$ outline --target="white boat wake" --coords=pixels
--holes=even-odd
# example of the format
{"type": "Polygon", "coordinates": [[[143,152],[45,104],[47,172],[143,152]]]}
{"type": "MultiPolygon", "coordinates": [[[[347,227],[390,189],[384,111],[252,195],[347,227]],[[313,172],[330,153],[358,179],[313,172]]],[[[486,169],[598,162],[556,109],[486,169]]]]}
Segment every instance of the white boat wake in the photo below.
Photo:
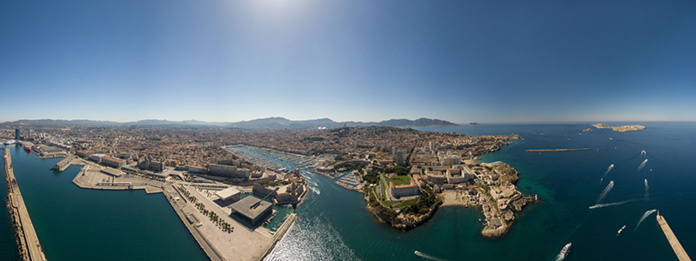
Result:
{"type": "Polygon", "coordinates": [[[641,217],[634,230],[634,232],[637,231],[638,228],[645,219],[650,215],[655,212],[656,212],[656,209],[652,209],[645,212],[643,216],[641,217]]]}
{"type": "Polygon", "coordinates": [[[589,209],[601,208],[606,207],[620,205],[630,202],[635,201],[637,200],[633,199],[632,200],[628,200],[624,201],[611,203],[599,204],[594,205],[589,207],[589,209]]]}
{"type": "Polygon", "coordinates": [[[643,169],[648,161],[648,159],[646,159],[638,166],[637,171],[638,172],[640,172],[641,169],[643,169]]]}
{"type": "Polygon", "coordinates": [[[603,180],[610,171],[614,168],[614,164],[611,164],[607,169],[603,176],[602,176],[600,180],[600,184],[601,184],[603,180]]]}
{"type": "Polygon", "coordinates": [[[440,261],[445,261],[442,259],[440,259],[426,254],[416,250],[415,252],[414,250],[414,254],[420,257],[431,260],[440,261]]]}
{"type": "Polygon", "coordinates": [[[614,182],[612,181],[610,181],[606,188],[603,191],[599,196],[596,201],[595,205],[599,204],[606,196],[613,187],[614,186],[614,182]]]}

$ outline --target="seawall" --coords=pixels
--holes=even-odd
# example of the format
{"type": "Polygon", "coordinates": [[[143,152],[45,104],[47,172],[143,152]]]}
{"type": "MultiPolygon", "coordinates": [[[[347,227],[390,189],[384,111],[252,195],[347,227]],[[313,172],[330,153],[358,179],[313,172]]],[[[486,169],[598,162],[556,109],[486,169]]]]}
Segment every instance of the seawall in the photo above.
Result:
{"type": "Polygon", "coordinates": [[[260,260],[264,260],[272,251],[280,240],[284,237],[285,233],[289,230],[291,226],[294,222],[296,218],[296,214],[295,213],[291,213],[284,222],[274,235],[273,242],[272,246],[271,247],[267,249],[263,256],[260,260]]]}
{"type": "Polygon", "coordinates": [[[8,209],[12,218],[19,250],[19,255],[22,260],[46,260],[45,254],[44,254],[23,199],[13,172],[10,150],[8,148],[4,148],[4,154],[3,158],[5,162],[5,166],[4,170],[8,188],[8,209]]]}
{"type": "Polygon", "coordinates": [[[666,237],[674,251],[679,261],[689,261],[691,260],[681,244],[678,240],[666,221],[665,218],[658,213],[657,217],[657,221],[664,233],[666,237]]]}

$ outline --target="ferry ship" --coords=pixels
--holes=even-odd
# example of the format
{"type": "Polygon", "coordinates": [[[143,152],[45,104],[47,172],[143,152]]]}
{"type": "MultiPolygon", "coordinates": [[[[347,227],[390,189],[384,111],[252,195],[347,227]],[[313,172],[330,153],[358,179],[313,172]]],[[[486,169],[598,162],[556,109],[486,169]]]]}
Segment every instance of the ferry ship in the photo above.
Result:
{"type": "Polygon", "coordinates": [[[563,258],[565,258],[568,254],[570,250],[570,248],[572,244],[573,243],[569,243],[565,245],[562,249],[559,255],[563,258]]]}
{"type": "Polygon", "coordinates": [[[22,145],[26,151],[31,151],[33,146],[34,146],[34,144],[30,142],[24,142],[20,145],[22,145]]]}

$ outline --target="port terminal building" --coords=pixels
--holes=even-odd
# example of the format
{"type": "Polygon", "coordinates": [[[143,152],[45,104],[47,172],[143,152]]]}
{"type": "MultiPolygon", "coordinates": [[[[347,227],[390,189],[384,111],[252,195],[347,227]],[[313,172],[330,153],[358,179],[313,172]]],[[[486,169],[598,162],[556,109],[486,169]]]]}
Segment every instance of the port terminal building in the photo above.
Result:
{"type": "Polygon", "coordinates": [[[234,188],[229,188],[222,190],[215,193],[221,200],[226,201],[230,200],[233,201],[239,201],[241,198],[241,192],[238,190],[234,188]]]}
{"type": "Polygon", "coordinates": [[[272,205],[271,203],[257,198],[253,196],[248,196],[236,202],[229,206],[232,210],[232,215],[251,225],[253,227],[263,223],[266,219],[272,212],[272,205]]]}

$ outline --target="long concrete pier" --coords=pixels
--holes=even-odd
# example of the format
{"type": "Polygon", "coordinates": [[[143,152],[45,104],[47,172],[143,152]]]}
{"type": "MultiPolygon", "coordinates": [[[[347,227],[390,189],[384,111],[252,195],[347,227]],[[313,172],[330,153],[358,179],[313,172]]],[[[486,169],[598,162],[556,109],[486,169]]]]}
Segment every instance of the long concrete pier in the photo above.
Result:
{"type": "Polygon", "coordinates": [[[677,257],[681,261],[687,261],[685,260],[692,261],[688,255],[669,226],[666,221],[664,217],[658,214],[656,218],[658,223],[663,231],[666,237],[674,251],[677,257]]]}
{"type": "Polygon", "coordinates": [[[5,175],[8,187],[8,208],[12,217],[17,238],[19,250],[19,255],[22,260],[46,260],[45,254],[43,252],[28,212],[27,210],[13,172],[10,150],[4,147],[5,175]]]}

